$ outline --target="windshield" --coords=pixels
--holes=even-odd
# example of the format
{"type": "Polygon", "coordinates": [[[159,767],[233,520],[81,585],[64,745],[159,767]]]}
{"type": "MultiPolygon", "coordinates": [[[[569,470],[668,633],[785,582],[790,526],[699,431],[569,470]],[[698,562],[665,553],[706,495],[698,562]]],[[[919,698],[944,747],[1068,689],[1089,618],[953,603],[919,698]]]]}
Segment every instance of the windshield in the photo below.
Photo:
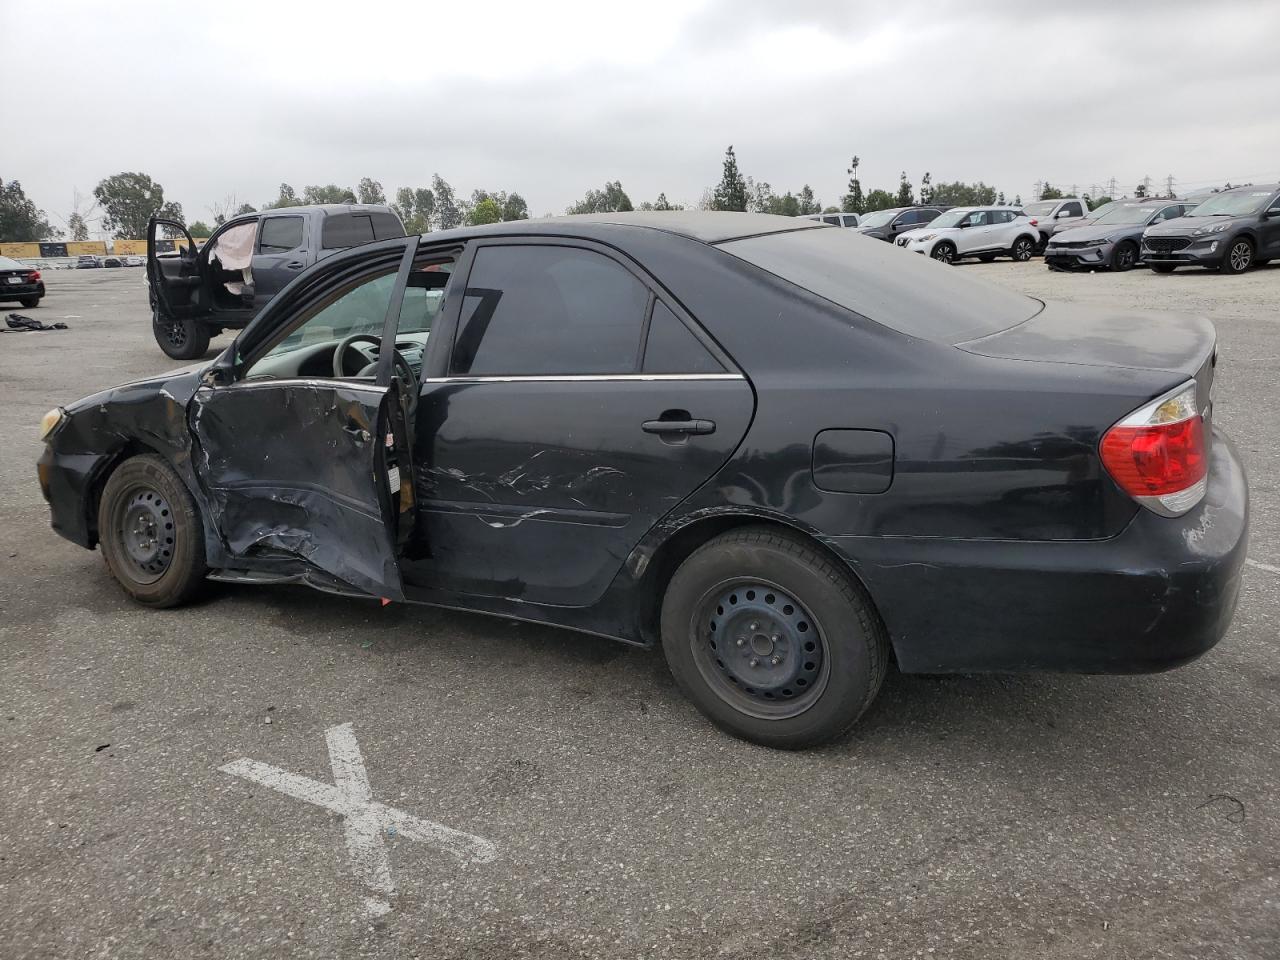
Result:
{"type": "Polygon", "coordinates": [[[941,228],[954,227],[962,220],[969,215],[971,211],[967,208],[951,209],[941,214],[932,221],[928,226],[932,228],[941,228]]]}
{"type": "Polygon", "coordinates": [[[1144,223],[1162,207],[1158,205],[1146,206],[1114,205],[1094,220],[1098,225],[1119,224],[1135,224],[1144,223]]]}
{"type": "Polygon", "coordinates": [[[0,256],[0,270],[12,270],[27,269],[26,265],[8,257],[0,256]]]}
{"type": "Polygon", "coordinates": [[[1057,201],[1042,201],[1026,205],[1023,209],[1026,215],[1033,217],[1037,217],[1046,216],[1051,213],[1057,204],[1057,201]]]}
{"type": "Polygon", "coordinates": [[[1245,216],[1261,212],[1274,192],[1270,190],[1255,191],[1251,190],[1242,190],[1220,193],[1210,197],[1185,215],[1189,217],[1222,216],[1245,216]]]}
{"type": "Polygon", "coordinates": [[[859,227],[878,227],[888,225],[900,211],[900,208],[893,208],[874,212],[868,214],[860,220],[859,227]]]}
{"type": "Polygon", "coordinates": [[[943,343],[956,343],[1001,331],[1031,318],[1041,307],[1041,303],[1006,288],[966,275],[966,271],[940,266],[926,257],[905,255],[894,246],[846,230],[798,230],[721,243],[719,248],[861,316],[910,336],[943,343]]]}

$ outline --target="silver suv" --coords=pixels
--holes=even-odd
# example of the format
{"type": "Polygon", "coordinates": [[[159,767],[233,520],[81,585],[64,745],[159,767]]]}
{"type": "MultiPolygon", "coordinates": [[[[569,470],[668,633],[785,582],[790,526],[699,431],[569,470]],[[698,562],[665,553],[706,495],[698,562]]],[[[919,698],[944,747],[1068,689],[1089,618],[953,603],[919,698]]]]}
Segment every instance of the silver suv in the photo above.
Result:
{"type": "Polygon", "coordinates": [[[926,227],[907,231],[898,237],[897,246],[948,263],[967,257],[976,257],[986,263],[999,256],[1008,256],[1017,261],[1024,262],[1030,259],[1035,248],[1037,232],[1034,221],[1018,208],[1007,206],[955,207],[938,216],[926,227]]]}
{"type": "Polygon", "coordinates": [[[1043,250],[1051,236],[1057,231],[1082,225],[1090,218],[1088,202],[1080,198],[1073,197],[1054,200],[1044,200],[1026,204],[1022,209],[1031,218],[1039,233],[1038,251],[1043,250]]]}

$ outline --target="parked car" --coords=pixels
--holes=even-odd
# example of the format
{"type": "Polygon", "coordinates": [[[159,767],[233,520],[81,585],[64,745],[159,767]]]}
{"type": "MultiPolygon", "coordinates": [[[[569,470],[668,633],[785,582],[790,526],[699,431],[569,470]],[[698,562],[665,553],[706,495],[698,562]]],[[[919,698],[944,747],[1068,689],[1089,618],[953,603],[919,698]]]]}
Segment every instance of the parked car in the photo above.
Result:
{"type": "Polygon", "coordinates": [[[1067,219],[1053,222],[1050,228],[1050,239],[1058,233],[1073,229],[1093,223],[1120,204],[1128,201],[1127,199],[1105,202],[1094,208],[1087,209],[1084,218],[1080,220],[1067,219]]]}
{"type": "Polygon", "coordinates": [[[1263,265],[1280,255],[1280,185],[1271,184],[1236,188],[1212,195],[1182,217],[1151,226],[1143,234],[1141,259],[1156,273],[1170,273],[1179,266],[1202,266],[1228,273],[1240,273],[1255,265],[1263,265]]]}
{"type": "Polygon", "coordinates": [[[1127,270],[1138,264],[1143,233],[1148,226],[1180,217],[1195,206],[1194,202],[1158,200],[1106,205],[1110,208],[1100,217],[1085,225],[1053,234],[1045,251],[1045,263],[1051,270],[1094,269],[1127,270]]]}
{"type": "Polygon", "coordinates": [[[140,267],[145,265],[146,261],[144,257],[136,255],[128,255],[123,258],[123,263],[125,267],[140,267]]]}
{"type": "Polygon", "coordinates": [[[139,604],[170,608],[191,599],[207,577],[241,584],[297,582],[344,594],[436,604],[567,627],[663,649],[678,684],[710,719],[735,735],[778,747],[803,747],[843,734],[875,698],[892,652],[902,672],[1041,670],[1136,672],[1170,668],[1204,654],[1228,629],[1247,547],[1247,488],[1233,444],[1212,425],[1216,332],[1207,320],[1046,304],[838,230],[785,217],[689,211],[518,221],[372,243],[320,260],[273,300],[216,360],[96,394],[49,412],[42,422],[39,480],[57,533],[85,547],[101,546],[109,571],[139,604]]]}
{"type": "Polygon", "coordinates": [[[100,268],[102,265],[101,259],[93,255],[81,255],[77,257],[76,269],[83,269],[100,268]]]}
{"type": "Polygon", "coordinates": [[[933,205],[900,207],[871,212],[862,216],[857,230],[865,235],[889,242],[895,242],[901,233],[929,224],[947,207],[933,205]]]}
{"type": "Polygon", "coordinates": [[[859,226],[859,215],[852,213],[828,213],[824,214],[818,214],[802,215],[803,217],[830,225],[847,228],[853,228],[859,226]]]}
{"type": "Polygon", "coordinates": [[[120,268],[124,266],[123,259],[115,256],[108,256],[102,259],[102,268],[120,268]]]}
{"type": "Polygon", "coordinates": [[[935,218],[929,226],[901,233],[897,241],[898,246],[949,263],[974,256],[985,262],[990,262],[998,256],[1008,256],[1016,261],[1025,262],[1031,258],[1037,243],[1037,230],[1032,220],[1016,207],[1003,206],[954,207],[935,218]]]}
{"type": "Polygon", "coordinates": [[[17,301],[26,309],[36,308],[45,294],[45,286],[40,271],[17,260],[4,256],[0,256],[0,302],[9,301],[17,301]]]}
{"type": "Polygon", "coordinates": [[[270,209],[227,220],[199,249],[184,224],[155,217],[149,222],[147,263],[153,333],[158,344],[167,355],[176,359],[195,359],[206,354],[211,337],[226,329],[241,329],[281,290],[310,265],[334,253],[356,245],[405,235],[402,223],[388,206],[333,204],[270,209]],[[157,240],[162,229],[179,239],[180,253],[172,256],[159,255],[157,240]]]}
{"type": "Polygon", "coordinates": [[[1087,201],[1080,198],[1073,197],[1054,200],[1037,201],[1024,205],[1023,210],[1036,224],[1040,237],[1037,252],[1042,251],[1047,244],[1049,238],[1055,230],[1083,224],[1088,218],[1089,209],[1087,201]]]}

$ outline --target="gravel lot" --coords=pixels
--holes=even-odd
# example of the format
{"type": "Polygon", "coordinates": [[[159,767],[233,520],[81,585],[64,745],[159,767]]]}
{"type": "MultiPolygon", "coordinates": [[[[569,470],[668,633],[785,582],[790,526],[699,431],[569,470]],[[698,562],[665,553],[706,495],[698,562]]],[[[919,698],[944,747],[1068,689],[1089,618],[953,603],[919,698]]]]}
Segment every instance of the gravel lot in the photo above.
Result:
{"type": "Polygon", "coordinates": [[[890,675],[879,702],[847,742],[813,753],[781,754],[728,739],[706,724],[674,689],[660,656],[584,636],[447,612],[340,599],[299,588],[217,587],[199,607],[150,613],[128,604],[94,555],[54,536],[35,479],[36,423],[47,408],[115,383],[174,367],[151,341],[142,270],[51,272],[39,319],[66,319],[69,332],[0,335],[0,957],[512,957],[1045,958],[1274,958],[1280,955],[1280,667],[1276,662],[1280,565],[1279,494],[1280,264],[1234,278],[1197,272],[1055,275],[1038,262],[956,266],[1040,297],[1210,315],[1221,336],[1216,418],[1238,441],[1253,483],[1252,561],[1232,631],[1215,651],[1179,672],[1147,677],[890,675]],[[351,722],[376,800],[491,841],[497,858],[464,867],[432,846],[386,836],[395,888],[385,915],[371,916],[336,814],[218,769],[243,757],[332,784],[325,730],[351,722]]]}

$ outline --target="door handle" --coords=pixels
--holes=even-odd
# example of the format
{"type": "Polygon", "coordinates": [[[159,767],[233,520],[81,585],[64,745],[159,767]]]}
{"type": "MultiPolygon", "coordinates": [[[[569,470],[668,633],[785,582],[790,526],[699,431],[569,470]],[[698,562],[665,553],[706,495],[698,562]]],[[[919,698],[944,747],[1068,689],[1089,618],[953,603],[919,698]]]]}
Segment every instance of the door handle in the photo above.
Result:
{"type": "Polygon", "coordinates": [[[284,265],[286,269],[295,270],[299,270],[305,268],[305,263],[296,260],[288,262],[284,265]]]}
{"type": "Polygon", "coordinates": [[[671,420],[659,420],[647,420],[641,425],[644,432],[654,434],[660,434],[705,435],[714,433],[716,426],[714,421],[703,419],[671,420]]]}

